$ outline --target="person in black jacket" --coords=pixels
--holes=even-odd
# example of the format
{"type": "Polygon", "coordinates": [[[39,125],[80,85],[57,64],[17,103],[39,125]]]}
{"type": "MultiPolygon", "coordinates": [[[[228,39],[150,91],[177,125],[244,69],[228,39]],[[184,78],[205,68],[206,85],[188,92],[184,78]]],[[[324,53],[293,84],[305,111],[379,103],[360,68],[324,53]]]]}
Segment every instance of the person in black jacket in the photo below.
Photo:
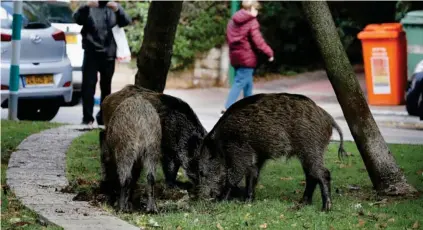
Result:
{"type": "MultiPolygon", "coordinates": [[[[115,63],[117,46],[113,36],[112,29],[114,26],[125,27],[131,23],[131,18],[125,13],[123,9],[118,3],[111,1],[90,1],[82,6],[74,13],[73,17],[77,24],[82,25],[81,36],[82,34],[82,47],[84,50],[84,58],[82,68],[82,93],[83,115],[82,123],[90,125],[94,122],[93,112],[95,88],[97,83],[97,73],[100,72],[101,103],[111,92],[111,85],[112,79],[115,69],[115,63]]],[[[96,117],[98,125],[103,125],[101,110],[96,117]]]]}

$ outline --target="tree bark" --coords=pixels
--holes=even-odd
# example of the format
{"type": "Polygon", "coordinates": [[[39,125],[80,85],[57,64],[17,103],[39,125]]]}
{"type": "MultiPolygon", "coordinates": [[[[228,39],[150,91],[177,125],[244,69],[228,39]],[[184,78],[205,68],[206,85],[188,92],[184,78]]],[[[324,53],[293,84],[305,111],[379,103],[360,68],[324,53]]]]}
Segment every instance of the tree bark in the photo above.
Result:
{"type": "Polygon", "coordinates": [[[135,77],[135,85],[159,92],[163,92],[165,88],[168,71],[171,63],[171,59],[173,51],[173,45],[182,7],[183,1],[152,1],[149,8],[147,22],[144,31],[144,36],[141,48],[137,57],[137,64],[138,70],[135,77]]]}
{"type": "Polygon", "coordinates": [[[413,186],[409,185],[404,175],[397,164],[385,141],[380,132],[367,103],[358,81],[353,71],[336,29],[329,7],[325,1],[303,1],[302,6],[323,59],[328,77],[334,90],[354,139],[365,165],[375,190],[382,195],[403,195],[415,192],[416,190],[413,186]]]}

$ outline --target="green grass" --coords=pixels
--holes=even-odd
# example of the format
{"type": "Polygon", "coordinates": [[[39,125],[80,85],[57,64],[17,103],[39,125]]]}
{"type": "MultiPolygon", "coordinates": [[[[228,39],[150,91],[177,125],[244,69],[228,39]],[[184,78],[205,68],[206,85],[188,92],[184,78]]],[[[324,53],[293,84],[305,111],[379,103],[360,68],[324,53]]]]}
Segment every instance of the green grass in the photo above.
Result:
{"type": "Polygon", "coordinates": [[[51,128],[57,127],[61,124],[42,122],[24,122],[22,121],[18,122],[5,120],[1,120],[1,183],[2,187],[1,204],[1,229],[62,229],[52,225],[43,226],[38,220],[37,214],[24,207],[17,199],[11,191],[6,187],[6,173],[8,162],[12,153],[21,142],[27,137],[32,134],[37,133],[43,130],[51,128]]]}
{"type": "MultiPolygon", "coordinates": [[[[263,228],[272,229],[354,229],[358,228],[367,229],[383,228],[392,229],[417,229],[418,225],[423,225],[423,198],[402,199],[396,198],[388,198],[387,202],[378,202],[379,198],[374,193],[371,188],[371,183],[359,154],[354,144],[350,142],[345,144],[347,151],[353,153],[349,164],[345,165],[340,163],[337,158],[338,143],[331,144],[325,156],[326,165],[332,173],[333,210],[327,214],[320,211],[321,206],[320,191],[316,189],[313,205],[297,209],[297,201],[301,198],[304,187],[303,183],[304,177],[298,160],[293,160],[286,162],[282,159],[268,162],[263,171],[257,189],[256,201],[250,204],[237,201],[214,203],[198,201],[177,202],[177,208],[171,208],[174,203],[163,200],[157,200],[161,214],[155,215],[147,215],[142,213],[126,214],[118,214],[119,217],[139,226],[148,227],[156,223],[165,229],[197,229],[255,229],[263,228]],[[361,188],[357,191],[349,190],[348,185],[356,185],[361,188]]],[[[93,131],[82,136],[73,142],[67,154],[68,179],[77,191],[90,190],[100,177],[100,171],[98,141],[98,131],[93,131]]],[[[389,145],[397,161],[403,170],[409,182],[415,186],[419,191],[423,191],[423,145],[389,145]]],[[[113,212],[109,207],[102,205],[105,209],[113,212]]]]}

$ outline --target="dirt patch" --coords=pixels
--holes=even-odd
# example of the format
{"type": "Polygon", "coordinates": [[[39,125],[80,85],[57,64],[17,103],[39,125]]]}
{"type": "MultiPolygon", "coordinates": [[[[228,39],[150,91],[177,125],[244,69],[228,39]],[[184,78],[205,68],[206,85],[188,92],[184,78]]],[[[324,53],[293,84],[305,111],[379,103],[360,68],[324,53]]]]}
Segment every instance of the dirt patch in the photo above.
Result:
{"type": "MultiPolygon", "coordinates": [[[[197,200],[196,196],[190,191],[184,189],[174,188],[169,188],[163,183],[157,182],[155,186],[155,194],[156,202],[160,212],[171,212],[190,211],[190,202],[197,200]]],[[[60,190],[60,192],[67,193],[76,193],[72,200],[75,201],[84,201],[89,202],[90,205],[98,207],[105,205],[110,205],[105,194],[100,190],[99,183],[100,182],[94,181],[89,182],[76,180],[75,182],[60,190]]],[[[132,203],[134,211],[139,212],[144,212],[146,209],[148,195],[146,185],[137,184],[137,187],[135,188],[131,203],[132,203]]],[[[244,187],[232,189],[230,200],[243,200],[244,187]]],[[[116,208],[117,203],[113,204],[116,208]]]]}

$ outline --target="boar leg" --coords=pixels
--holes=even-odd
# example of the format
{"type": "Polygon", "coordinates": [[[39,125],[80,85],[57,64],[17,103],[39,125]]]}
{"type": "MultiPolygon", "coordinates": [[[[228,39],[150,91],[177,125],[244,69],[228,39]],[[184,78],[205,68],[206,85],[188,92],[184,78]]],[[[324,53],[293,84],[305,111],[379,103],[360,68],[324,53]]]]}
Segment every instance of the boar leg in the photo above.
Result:
{"type": "Polygon", "coordinates": [[[304,193],[301,203],[309,205],[310,204],[312,204],[313,194],[317,185],[318,181],[310,175],[310,171],[308,168],[308,166],[303,165],[303,168],[306,180],[306,184],[304,193]]]}
{"type": "Polygon", "coordinates": [[[330,173],[324,166],[323,156],[324,150],[317,149],[313,150],[305,151],[300,155],[301,162],[306,176],[306,186],[303,198],[303,203],[304,201],[307,203],[312,201],[312,196],[316,186],[316,183],[318,183],[321,191],[322,200],[323,204],[322,209],[324,211],[329,211],[331,207],[330,173]]]}
{"type": "Polygon", "coordinates": [[[157,161],[155,157],[158,153],[153,153],[149,155],[148,154],[147,166],[146,164],[147,172],[147,191],[148,195],[147,208],[147,213],[156,213],[158,212],[157,207],[155,201],[154,189],[155,183],[155,174],[157,161]]]}
{"type": "Polygon", "coordinates": [[[323,204],[322,207],[322,211],[330,211],[332,205],[331,198],[331,184],[330,186],[331,180],[331,176],[329,170],[325,168],[323,168],[323,176],[319,182],[320,187],[321,191],[323,204]]]}
{"type": "MultiPolygon", "coordinates": [[[[179,186],[184,183],[180,182],[179,182],[176,180],[178,171],[181,165],[179,161],[175,159],[172,159],[169,157],[164,156],[162,160],[162,168],[164,173],[166,184],[169,188],[181,187],[179,186]]],[[[168,155],[169,153],[165,154],[168,155]]]]}
{"type": "Polygon", "coordinates": [[[141,160],[137,160],[134,164],[134,165],[132,169],[132,177],[130,187],[129,201],[130,201],[132,205],[133,203],[132,204],[133,199],[135,190],[137,188],[137,184],[142,170],[142,164],[141,160]]]}
{"type": "Polygon", "coordinates": [[[130,186],[131,182],[130,178],[124,178],[119,180],[121,181],[120,185],[120,195],[118,203],[119,209],[119,211],[126,212],[130,210],[129,200],[130,192],[130,186]]]}
{"type": "Polygon", "coordinates": [[[250,202],[254,200],[255,198],[255,190],[258,180],[260,173],[260,171],[263,165],[264,161],[259,161],[254,165],[248,168],[247,170],[245,180],[246,178],[246,188],[245,186],[246,192],[246,197],[245,195],[246,201],[250,202]]]}
{"type": "Polygon", "coordinates": [[[109,204],[113,205],[116,199],[117,193],[115,189],[120,187],[116,170],[116,163],[114,159],[112,159],[112,154],[104,142],[104,131],[101,131],[100,134],[101,151],[100,153],[101,161],[102,179],[100,183],[100,191],[107,196],[109,204]]]}

